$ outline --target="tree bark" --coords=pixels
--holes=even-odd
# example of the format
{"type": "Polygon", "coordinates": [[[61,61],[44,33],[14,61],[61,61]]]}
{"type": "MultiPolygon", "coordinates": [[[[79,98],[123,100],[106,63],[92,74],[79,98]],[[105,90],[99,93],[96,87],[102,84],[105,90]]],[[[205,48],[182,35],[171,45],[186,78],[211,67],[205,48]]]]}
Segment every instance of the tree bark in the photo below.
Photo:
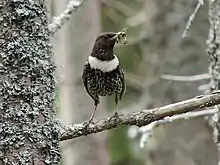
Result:
{"type": "Polygon", "coordinates": [[[52,52],[48,27],[49,21],[45,4],[43,0],[25,1],[0,0],[0,29],[1,27],[0,39],[0,112],[0,164],[10,165],[11,164],[19,164],[23,165],[32,164],[43,165],[48,164],[55,165],[59,164],[61,158],[58,137],[58,127],[55,123],[55,113],[54,109],[55,87],[54,75],[55,66],[52,60],[52,52]]]}
{"type": "MultiPolygon", "coordinates": [[[[220,0],[210,0],[209,3],[209,21],[210,25],[208,41],[208,48],[207,50],[210,63],[209,64],[209,72],[212,76],[210,83],[210,91],[220,90],[220,80],[219,76],[220,72],[220,50],[219,52],[220,46],[220,0]]],[[[209,119],[210,124],[213,128],[213,136],[214,142],[215,142],[218,149],[218,164],[220,165],[220,145],[219,147],[220,141],[220,123],[219,125],[220,119],[220,112],[218,112],[209,119]]],[[[215,108],[219,108],[219,106],[215,108]]]]}

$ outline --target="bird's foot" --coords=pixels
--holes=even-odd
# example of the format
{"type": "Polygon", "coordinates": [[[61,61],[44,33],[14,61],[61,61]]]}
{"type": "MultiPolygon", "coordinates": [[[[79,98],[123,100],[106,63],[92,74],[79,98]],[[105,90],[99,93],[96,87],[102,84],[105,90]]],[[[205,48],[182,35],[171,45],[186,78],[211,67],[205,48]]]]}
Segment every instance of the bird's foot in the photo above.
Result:
{"type": "Polygon", "coordinates": [[[114,115],[109,118],[109,120],[115,120],[119,119],[119,116],[117,112],[115,112],[114,115]]]}
{"type": "Polygon", "coordinates": [[[117,112],[115,112],[113,116],[113,117],[118,118],[119,118],[119,116],[117,112]]]}
{"type": "Polygon", "coordinates": [[[94,122],[92,118],[90,119],[89,120],[84,122],[83,124],[86,128],[87,127],[91,124],[94,124],[94,122]]]}

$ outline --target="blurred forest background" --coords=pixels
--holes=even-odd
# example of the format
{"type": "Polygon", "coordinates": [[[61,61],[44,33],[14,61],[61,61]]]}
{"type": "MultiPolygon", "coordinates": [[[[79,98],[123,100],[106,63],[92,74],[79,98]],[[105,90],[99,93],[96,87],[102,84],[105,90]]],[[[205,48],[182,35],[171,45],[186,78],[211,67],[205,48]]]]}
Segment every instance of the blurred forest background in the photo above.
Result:
{"type": "MultiPolygon", "coordinates": [[[[128,30],[127,37],[128,42],[126,45],[122,44],[117,45],[115,51],[125,71],[127,90],[120,104],[120,113],[127,113],[142,110],[140,109],[157,107],[190,98],[203,93],[202,87],[210,81],[206,80],[191,82],[180,82],[161,79],[162,74],[168,74],[186,76],[208,73],[208,60],[206,52],[207,47],[206,42],[208,35],[209,26],[208,17],[208,6],[207,2],[198,12],[192,26],[183,40],[181,37],[188,19],[195,8],[198,2],[197,0],[92,0],[85,1],[78,11],[73,13],[70,21],[60,30],[53,41],[55,54],[55,59],[58,66],[58,117],[67,124],[79,123],[88,119],[92,112],[93,106],[93,102],[84,90],[81,80],[81,76],[84,63],[87,57],[90,53],[96,37],[99,33],[106,31],[112,31],[116,32],[127,26],[128,30]]],[[[120,128],[60,143],[64,154],[63,165],[208,165],[217,165],[217,150],[212,138],[212,129],[204,118],[192,119],[194,120],[181,121],[161,126],[155,129],[153,135],[145,147],[141,148],[139,144],[140,137],[132,138],[128,135],[129,127],[120,128]]],[[[95,118],[98,119],[102,117],[112,115],[115,107],[113,97],[103,98],[101,104],[98,108],[95,118]]],[[[51,17],[59,15],[64,9],[69,0],[55,0],[47,2],[52,14],[51,17]]]]}

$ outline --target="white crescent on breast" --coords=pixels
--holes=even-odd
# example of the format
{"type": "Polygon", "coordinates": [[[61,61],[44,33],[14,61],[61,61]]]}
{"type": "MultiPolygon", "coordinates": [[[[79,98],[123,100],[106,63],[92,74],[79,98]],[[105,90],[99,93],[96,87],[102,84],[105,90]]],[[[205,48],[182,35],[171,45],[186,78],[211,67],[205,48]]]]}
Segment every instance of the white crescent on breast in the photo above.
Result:
{"type": "Polygon", "coordinates": [[[109,72],[117,68],[119,64],[119,62],[118,58],[114,55],[115,58],[109,61],[102,61],[98,59],[95,57],[90,56],[88,57],[88,61],[90,65],[90,67],[95,69],[99,69],[104,72],[109,72]]]}

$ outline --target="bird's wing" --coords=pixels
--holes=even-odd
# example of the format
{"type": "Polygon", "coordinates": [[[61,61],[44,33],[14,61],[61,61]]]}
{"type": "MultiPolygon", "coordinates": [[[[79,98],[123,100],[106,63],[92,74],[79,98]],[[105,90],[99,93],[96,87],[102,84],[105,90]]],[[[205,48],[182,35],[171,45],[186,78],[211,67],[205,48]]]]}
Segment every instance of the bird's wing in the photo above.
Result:
{"type": "Polygon", "coordinates": [[[88,87],[88,78],[89,74],[90,66],[88,62],[87,60],[84,66],[82,77],[82,80],[87,93],[93,98],[93,96],[91,92],[88,87]]]}
{"type": "Polygon", "coordinates": [[[120,79],[122,83],[122,88],[119,94],[119,99],[121,100],[122,97],[126,90],[126,86],[124,76],[124,72],[122,67],[120,66],[118,67],[119,75],[120,79]]]}

